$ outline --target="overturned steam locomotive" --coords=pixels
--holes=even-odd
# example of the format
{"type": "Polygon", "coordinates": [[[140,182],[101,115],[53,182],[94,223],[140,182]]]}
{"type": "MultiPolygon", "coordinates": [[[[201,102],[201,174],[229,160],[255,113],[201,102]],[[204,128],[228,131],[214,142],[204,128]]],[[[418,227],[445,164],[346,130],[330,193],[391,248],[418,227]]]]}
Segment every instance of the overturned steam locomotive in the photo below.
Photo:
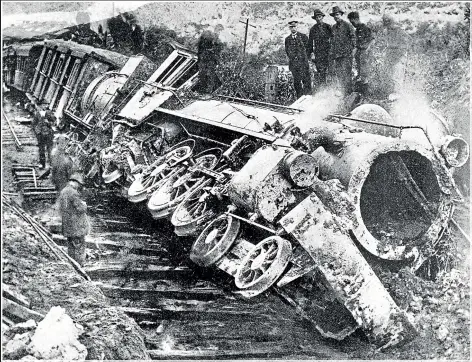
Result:
{"type": "Polygon", "coordinates": [[[461,197],[452,177],[453,169],[463,165],[469,157],[468,144],[460,137],[451,135],[441,117],[435,116],[436,124],[420,125],[392,119],[384,109],[376,105],[364,104],[340,114],[320,115],[315,97],[304,96],[289,107],[231,97],[218,96],[203,100],[193,91],[198,79],[197,58],[191,51],[179,47],[159,66],[141,55],[129,57],[109,51],[64,41],[47,41],[10,47],[4,53],[4,83],[25,94],[36,108],[53,110],[59,125],[69,127],[69,148],[89,181],[114,189],[133,203],[145,203],[154,218],[170,220],[178,236],[195,236],[190,257],[197,265],[217,268],[234,277],[235,291],[248,299],[273,289],[314,324],[325,337],[342,339],[360,327],[373,343],[383,348],[413,339],[416,331],[404,312],[395,303],[366,260],[402,262],[418,269],[432,253],[461,197]]]}

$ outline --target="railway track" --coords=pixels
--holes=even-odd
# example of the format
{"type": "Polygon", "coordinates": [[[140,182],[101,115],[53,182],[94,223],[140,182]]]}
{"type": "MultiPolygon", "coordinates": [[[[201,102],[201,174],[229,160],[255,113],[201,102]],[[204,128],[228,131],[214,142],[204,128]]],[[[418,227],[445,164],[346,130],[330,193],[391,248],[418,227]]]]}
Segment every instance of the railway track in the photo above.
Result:
{"type": "Polygon", "coordinates": [[[345,358],[345,354],[336,350],[307,323],[288,306],[284,304],[274,295],[270,294],[249,300],[244,299],[234,292],[225,274],[198,268],[189,261],[188,252],[191,240],[174,236],[167,224],[157,222],[137,206],[124,207],[114,198],[95,197],[94,200],[100,200],[101,205],[89,205],[96,210],[92,216],[93,231],[87,243],[88,253],[93,257],[86,262],[85,270],[109,298],[112,304],[120,308],[138,323],[146,335],[146,342],[151,358],[157,359],[300,358],[306,357],[319,358],[345,358]]]}
{"type": "Polygon", "coordinates": [[[32,117],[24,113],[19,110],[12,110],[10,107],[2,111],[2,122],[1,126],[2,132],[2,145],[7,146],[5,145],[30,146],[37,146],[37,140],[35,135],[28,122],[18,122],[19,119],[24,120],[30,119],[32,117]]]}

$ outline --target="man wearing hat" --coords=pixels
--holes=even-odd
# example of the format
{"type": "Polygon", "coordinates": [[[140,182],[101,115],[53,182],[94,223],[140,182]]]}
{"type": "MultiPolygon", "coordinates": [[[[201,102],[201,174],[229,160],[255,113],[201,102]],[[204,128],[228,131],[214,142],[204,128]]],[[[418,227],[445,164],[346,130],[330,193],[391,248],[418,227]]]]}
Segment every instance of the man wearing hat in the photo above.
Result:
{"type": "Polygon", "coordinates": [[[216,24],[214,31],[205,30],[201,35],[198,41],[197,49],[198,59],[197,64],[199,72],[199,81],[197,88],[201,93],[205,94],[205,98],[209,98],[212,93],[222,85],[216,71],[220,61],[222,51],[224,50],[224,45],[219,36],[224,27],[220,24],[216,24]]]}
{"type": "Polygon", "coordinates": [[[310,48],[308,37],[304,34],[297,31],[298,21],[290,21],[289,26],[291,33],[285,40],[285,50],[289,60],[289,68],[293,76],[294,82],[294,86],[298,99],[303,95],[311,94],[312,91],[311,80],[308,57],[311,52],[311,46],[310,48]]]}
{"type": "Polygon", "coordinates": [[[318,74],[318,80],[321,86],[326,84],[326,77],[329,64],[329,58],[330,44],[332,33],[330,25],[323,22],[323,19],[325,15],[320,9],[315,9],[312,17],[317,23],[310,29],[309,36],[309,42],[314,58],[314,62],[316,66],[318,74]]]}
{"type": "Polygon", "coordinates": [[[343,90],[346,95],[351,91],[353,53],[356,46],[356,37],[354,27],[342,19],[343,11],[338,6],[334,6],[330,14],[334,19],[336,23],[332,27],[332,38],[330,52],[330,56],[332,63],[332,67],[335,78],[343,90]]]}
{"type": "Polygon", "coordinates": [[[384,77],[383,83],[384,82],[387,93],[400,92],[403,86],[408,55],[408,51],[412,43],[410,36],[398,25],[392,16],[388,14],[384,14],[382,18],[383,28],[379,33],[377,42],[380,47],[384,48],[382,76],[384,77]]]}
{"type": "Polygon", "coordinates": [[[33,125],[33,129],[36,135],[38,144],[39,157],[39,161],[41,165],[41,169],[46,167],[46,158],[50,164],[51,160],[51,153],[53,145],[54,137],[54,131],[52,127],[54,121],[54,117],[51,111],[40,111],[35,114],[33,125]]]}
{"type": "Polygon", "coordinates": [[[67,146],[67,139],[65,135],[58,135],[55,140],[55,146],[51,153],[51,179],[58,193],[66,186],[69,181],[70,177],[73,173],[73,169],[74,165],[73,161],[66,148],[67,146]]]}
{"type": "Polygon", "coordinates": [[[358,11],[348,13],[348,18],[352,25],[354,26],[356,34],[356,49],[355,56],[357,72],[357,82],[360,88],[360,92],[364,94],[367,92],[368,78],[368,60],[369,56],[368,52],[373,40],[372,30],[366,25],[360,21],[360,17],[358,11]]]}
{"type": "Polygon", "coordinates": [[[80,197],[79,191],[82,189],[84,182],[83,176],[78,173],[74,173],[69,179],[68,183],[61,192],[58,200],[59,208],[62,218],[62,229],[63,235],[68,239],[68,254],[82,266],[84,265],[85,259],[85,236],[90,232],[90,224],[86,213],[87,205],[80,197]]]}

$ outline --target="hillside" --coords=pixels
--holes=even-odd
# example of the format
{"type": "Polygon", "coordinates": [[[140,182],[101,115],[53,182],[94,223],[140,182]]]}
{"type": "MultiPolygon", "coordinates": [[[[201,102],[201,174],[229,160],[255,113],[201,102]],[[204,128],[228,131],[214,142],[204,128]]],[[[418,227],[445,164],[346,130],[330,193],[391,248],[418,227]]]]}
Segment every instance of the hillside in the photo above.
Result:
{"type": "Polygon", "coordinates": [[[179,36],[197,37],[203,30],[211,29],[219,23],[225,27],[221,36],[227,43],[242,45],[244,38],[244,24],[239,22],[248,19],[256,28],[250,27],[248,37],[248,52],[257,53],[262,47],[275,49],[283,43],[283,38],[288,34],[287,21],[291,19],[301,20],[300,31],[307,33],[314,22],[311,17],[316,6],[326,13],[325,22],[334,23],[328,12],[336,4],[346,11],[359,11],[365,22],[374,22],[379,21],[384,13],[391,14],[395,20],[401,22],[403,28],[409,32],[414,32],[422,22],[433,22],[443,27],[446,23],[456,23],[463,20],[465,3],[437,2],[389,2],[382,3],[362,2],[228,2],[157,2],[147,4],[134,11],[139,22],[144,29],[152,25],[160,25],[176,31],[179,36]]]}

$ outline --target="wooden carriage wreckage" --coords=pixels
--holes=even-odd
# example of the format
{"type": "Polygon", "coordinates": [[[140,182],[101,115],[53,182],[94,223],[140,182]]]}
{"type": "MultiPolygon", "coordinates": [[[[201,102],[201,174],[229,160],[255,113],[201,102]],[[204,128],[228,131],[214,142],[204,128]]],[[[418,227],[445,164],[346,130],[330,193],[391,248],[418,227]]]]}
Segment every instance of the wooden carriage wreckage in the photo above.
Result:
{"type": "Polygon", "coordinates": [[[411,340],[415,335],[415,328],[394,301],[365,258],[389,263],[402,262],[417,270],[432,253],[453,213],[455,203],[462,199],[451,177],[454,169],[463,165],[469,157],[468,144],[460,137],[451,135],[441,117],[427,129],[400,123],[378,105],[364,104],[344,114],[326,116],[322,121],[309,121],[317,111],[312,96],[304,96],[289,107],[218,95],[206,100],[199,99],[192,90],[198,82],[197,58],[194,53],[178,46],[162,64],[156,65],[142,55],[127,57],[121,54],[74,43],[54,40],[10,46],[4,53],[4,77],[6,85],[24,94],[37,109],[54,111],[59,123],[69,126],[70,149],[90,183],[105,185],[132,203],[145,203],[154,218],[170,220],[178,236],[194,236],[190,259],[198,265],[219,269],[232,276],[237,292],[248,299],[272,289],[283,296],[297,311],[312,321],[321,334],[329,338],[342,339],[360,327],[372,343],[382,348],[411,340]]]}

